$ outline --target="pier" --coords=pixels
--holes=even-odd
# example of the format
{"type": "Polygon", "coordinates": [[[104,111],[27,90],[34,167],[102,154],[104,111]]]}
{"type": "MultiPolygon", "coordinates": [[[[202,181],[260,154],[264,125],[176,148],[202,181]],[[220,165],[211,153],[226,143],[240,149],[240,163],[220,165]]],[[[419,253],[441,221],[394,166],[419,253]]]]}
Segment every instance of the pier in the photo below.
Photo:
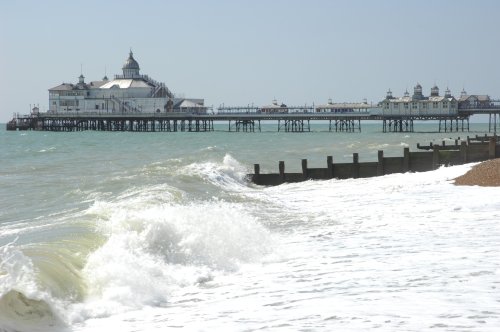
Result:
{"type": "Polygon", "coordinates": [[[125,112],[116,113],[108,112],[79,112],[40,113],[28,115],[15,114],[13,119],[7,125],[7,130],[23,130],[64,131],[68,132],[89,130],[100,131],[159,132],[207,132],[214,131],[214,123],[227,123],[227,132],[260,132],[262,120],[277,124],[276,131],[300,133],[311,131],[310,121],[327,123],[329,132],[361,132],[363,122],[381,122],[383,132],[415,132],[414,121],[432,121],[437,122],[437,132],[450,132],[469,131],[469,119],[472,115],[481,114],[488,114],[490,118],[489,131],[496,133],[500,126],[500,102],[496,102],[488,107],[460,109],[457,115],[427,116],[419,114],[411,115],[395,115],[373,114],[368,110],[359,110],[355,112],[338,113],[332,112],[316,112],[311,108],[302,108],[295,110],[288,108],[288,112],[265,113],[256,108],[241,109],[237,107],[233,109],[227,107],[220,112],[211,114],[207,113],[201,114],[185,112],[151,113],[125,112]]]}
{"type": "Polygon", "coordinates": [[[247,176],[254,184],[268,186],[312,180],[345,179],[352,178],[366,178],[396,173],[433,171],[442,165],[458,165],[473,162],[483,161],[500,157],[500,147],[497,136],[485,136],[467,140],[451,146],[431,145],[428,152],[410,152],[408,148],[404,148],[402,157],[385,157],[383,151],[379,149],[377,161],[367,162],[360,162],[358,153],[353,153],[353,159],[351,163],[333,163],[333,156],[327,156],[325,168],[313,168],[309,167],[307,159],[302,159],[301,163],[302,173],[286,173],[284,160],[278,162],[278,173],[261,174],[259,164],[254,164],[254,173],[247,176]]]}

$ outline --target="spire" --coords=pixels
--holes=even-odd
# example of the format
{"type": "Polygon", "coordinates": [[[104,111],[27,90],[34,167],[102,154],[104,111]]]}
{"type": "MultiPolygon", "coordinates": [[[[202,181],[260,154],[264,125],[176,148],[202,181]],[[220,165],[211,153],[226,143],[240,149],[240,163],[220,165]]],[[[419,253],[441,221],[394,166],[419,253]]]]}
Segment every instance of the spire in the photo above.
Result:
{"type": "Polygon", "coordinates": [[[108,81],[107,73],[107,69],[105,65],[105,74],[102,80],[104,81],[108,81]]]}

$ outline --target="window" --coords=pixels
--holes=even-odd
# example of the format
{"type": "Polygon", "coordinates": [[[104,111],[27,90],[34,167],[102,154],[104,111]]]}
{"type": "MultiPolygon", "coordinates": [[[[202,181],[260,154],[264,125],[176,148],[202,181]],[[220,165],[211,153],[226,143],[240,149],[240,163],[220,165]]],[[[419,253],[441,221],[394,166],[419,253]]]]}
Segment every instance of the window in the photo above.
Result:
{"type": "Polygon", "coordinates": [[[422,109],[426,109],[427,107],[427,103],[423,102],[425,103],[422,103],[422,109]]]}
{"type": "Polygon", "coordinates": [[[447,108],[448,107],[448,103],[447,102],[443,102],[443,108],[447,108]]]}
{"type": "Polygon", "coordinates": [[[433,102],[433,108],[438,108],[438,102],[433,102]]]}
{"type": "Polygon", "coordinates": [[[404,108],[407,109],[408,109],[409,103],[404,103],[404,108]]]}
{"type": "Polygon", "coordinates": [[[417,103],[415,102],[412,103],[412,108],[415,109],[417,109],[417,103]]]}

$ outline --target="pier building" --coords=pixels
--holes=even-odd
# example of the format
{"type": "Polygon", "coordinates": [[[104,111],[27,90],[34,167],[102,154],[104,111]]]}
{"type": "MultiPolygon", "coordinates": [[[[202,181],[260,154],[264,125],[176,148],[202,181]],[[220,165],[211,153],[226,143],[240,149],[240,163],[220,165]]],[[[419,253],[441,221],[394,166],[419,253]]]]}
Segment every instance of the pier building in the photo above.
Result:
{"type": "Polygon", "coordinates": [[[382,107],[382,116],[420,116],[424,117],[435,116],[456,116],[458,113],[458,102],[456,98],[452,96],[450,90],[446,89],[444,96],[440,96],[439,92],[439,88],[435,86],[431,88],[431,92],[429,96],[423,96],[422,87],[418,82],[414,89],[412,97],[407,90],[402,97],[394,97],[390,88],[388,91],[385,99],[379,104],[382,107]]]}
{"type": "Polygon", "coordinates": [[[78,83],[65,83],[49,89],[49,113],[116,113],[120,114],[127,113],[152,113],[185,112],[203,114],[207,112],[207,107],[204,106],[204,99],[179,98],[172,93],[164,83],[156,81],[147,75],[140,74],[140,67],[131,50],[123,66],[121,75],[115,75],[114,79],[110,80],[105,76],[101,80],[86,82],[83,73],[79,76],[78,83]]]}

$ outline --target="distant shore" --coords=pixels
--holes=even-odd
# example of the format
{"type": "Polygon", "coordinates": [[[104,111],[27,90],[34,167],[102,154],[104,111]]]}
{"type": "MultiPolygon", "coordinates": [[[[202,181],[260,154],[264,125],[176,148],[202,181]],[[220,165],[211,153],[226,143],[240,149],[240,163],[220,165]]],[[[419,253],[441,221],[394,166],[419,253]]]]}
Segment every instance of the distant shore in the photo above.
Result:
{"type": "Polygon", "coordinates": [[[500,186],[500,158],[489,160],[472,167],[468,172],[461,176],[456,178],[454,184],[457,185],[467,185],[472,186],[472,185],[493,187],[500,186]]]}

